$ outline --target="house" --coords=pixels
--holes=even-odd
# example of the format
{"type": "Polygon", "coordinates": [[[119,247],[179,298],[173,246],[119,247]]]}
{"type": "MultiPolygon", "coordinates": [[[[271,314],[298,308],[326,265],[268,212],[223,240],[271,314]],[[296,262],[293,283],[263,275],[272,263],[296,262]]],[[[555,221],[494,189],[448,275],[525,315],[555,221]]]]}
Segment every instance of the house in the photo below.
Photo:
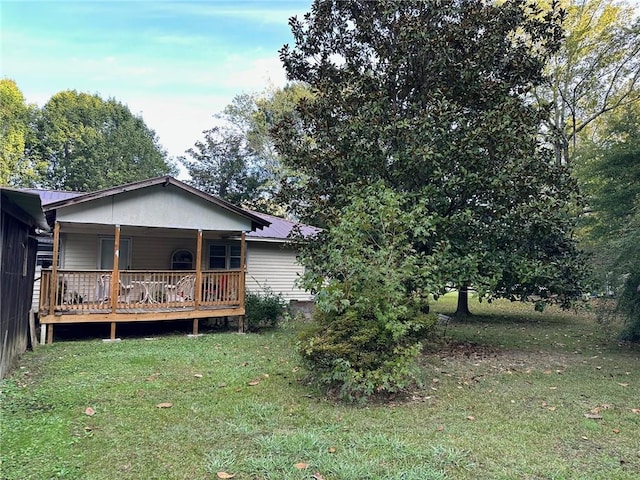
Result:
{"type": "Polygon", "coordinates": [[[40,196],[4,187],[0,187],[0,208],[1,212],[0,233],[0,378],[2,378],[10,368],[15,358],[26,350],[29,340],[29,318],[34,276],[37,245],[36,229],[48,229],[41,205],[40,196]]]}
{"type": "MultiPolygon", "coordinates": [[[[43,241],[39,261],[44,267],[51,261],[51,269],[42,268],[37,308],[41,325],[48,327],[48,342],[52,341],[53,325],[63,323],[106,322],[111,323],[111,337],[115,338],[116,323],[171,319],[192,319],[194,334],[200,318],[244,315],[244,292],[269,289],[289,300],[311,300],[312,296],[296,287],[295,282],[302,269],[296,260],[296,251],[287,241],[287,234],[296,226],[293,222],[243,209],[191,187],[171,177],[160,177],[87,194],[59,193],[66,198],[57,199],[56,193],[40,191],[47,219],[54,232],[49,249],[43,241]]],[[[302,226],[304,232],[311,233],[316,229],[302,226]]]]}

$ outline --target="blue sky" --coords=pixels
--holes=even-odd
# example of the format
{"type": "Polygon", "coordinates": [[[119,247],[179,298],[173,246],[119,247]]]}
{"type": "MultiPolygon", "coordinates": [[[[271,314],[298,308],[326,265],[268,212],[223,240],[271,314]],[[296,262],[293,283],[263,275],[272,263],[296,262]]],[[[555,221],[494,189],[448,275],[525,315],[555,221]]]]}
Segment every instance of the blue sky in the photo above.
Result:
{"type": "Polygon", "coordinates": [[[129,106],[133,114],[141,114],[148,126],[156,131],[161,143],[172,157],[180,155],[202,137],[202,131],[215,125],[212,115],[222,110],[237,94],[259,92],[270,85],[283,86],[286,80],[277,52],[286,43],[293,42],[287,20],[292,16],[301,16],[310,9],[312,0],[258,0],[254,1],[84,0],[0,0],[0,21],[1,33],[0,76],[15,80],[28,102],[43,106],[54,93],[69,89],[98,94],[104,99],[112,97],[129,106]]]}

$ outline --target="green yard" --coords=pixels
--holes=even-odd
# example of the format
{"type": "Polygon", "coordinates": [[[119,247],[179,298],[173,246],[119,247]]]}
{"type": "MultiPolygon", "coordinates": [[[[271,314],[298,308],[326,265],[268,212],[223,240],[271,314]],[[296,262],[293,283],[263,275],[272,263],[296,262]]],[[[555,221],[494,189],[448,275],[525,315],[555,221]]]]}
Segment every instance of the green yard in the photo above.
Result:
{"type": "MultiPolygon", "coordinates": [[[[640,477],[640,348],[615,342],[616,326],[602,327],[589,315],[550,310],[541,314],[516,303],[472,303],[473,319],[452,324],[439,330],[439,344],[423,357],[423,386],[407,397],[364,407],[337,404],[321,397],[312,385],[307,385],[294,351],[296,323],[291,322],[279,329],[258,334],[208,333],[196,339],[177,334],[104,343],[99,339],[57,341],[25,355],[12,376],[1,382],[2,420],[0,467],[3,479],[212,479],[216,478],[255,479],[374,479],[422,480],[431,479],[634,479],[640,477]]],[[[454,298],[445,298],[435,310],[452,312],[454,298]]]]}

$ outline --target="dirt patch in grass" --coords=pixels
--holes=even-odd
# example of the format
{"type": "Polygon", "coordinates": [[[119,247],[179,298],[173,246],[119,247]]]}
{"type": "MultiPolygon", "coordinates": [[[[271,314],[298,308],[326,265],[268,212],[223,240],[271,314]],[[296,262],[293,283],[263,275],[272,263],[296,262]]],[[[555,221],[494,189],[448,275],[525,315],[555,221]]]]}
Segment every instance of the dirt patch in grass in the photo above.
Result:
{"type": "MultiPolygon", "coordinates": [[[[460,365],[468,364],[477,367],[483,365],[501,370],[520,371],[529,370],[564,369],[570,364],[576,362],[576,355],[557,351],[526,351],[510,349],[502,349],[494,346],[478,344],[471,342],[448,342],[434,356],[446,363],[456,363],[460,365]]],[[[430,358],[434,358],[433,354],[430,358]]]]}

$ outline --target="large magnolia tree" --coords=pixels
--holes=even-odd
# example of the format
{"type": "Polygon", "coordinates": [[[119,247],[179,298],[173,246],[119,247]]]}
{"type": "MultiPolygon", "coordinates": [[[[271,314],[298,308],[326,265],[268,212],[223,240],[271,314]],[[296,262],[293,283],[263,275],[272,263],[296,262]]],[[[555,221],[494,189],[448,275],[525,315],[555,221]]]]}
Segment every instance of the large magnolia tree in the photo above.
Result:
{"type": "Polygon", "coordinates": [[[344,378],[374,382],[401,369],[386,363],[390,355],[405,359],[417,327],[411,323],[424,308],[424,297],[444,292],[447,287],[472,287],[491,296],[568,305],[579,293],[583,272],[572,236],[577,189],[566,168],[553,162],[553,152],[538,144],[541,123],[549,113],[532,105],[526,98],[544,79],[542,69],[561,43],[560,10],[540,11],[535,1],[515,0],[496,4],[475,0],[452,1],[362,0],[343,1],[317,0],[304,18],[290,20],[295,43],[279,52],[290,79],[307,83],[313,95],[299,102],[296,114],[273,130],[282,158],[302,181],[284,182],[283,191],[301,219],[326,228],[304,251],[307,287],[318,291],[327,324],[341,326],[336,331],[325,327],[317,336],[331,335],[338,344],[349,338],[359,338],[353,318],[366,318],[367,337],[387,340],[359,346],[361,352],[373,347],[375,361],[364,368],[371,376],[330,348],[321,352],[312,346],[326,343],[311,338],[307,357],[352,373],[344,378]],[[396,244],[390,237],[399,234],[408,247],[398,258],[396,244]],[[360,255],[364,261],[339,260],[340,255],[360,255]],[[348,238],[363,244],[349,248],[343,242],[348,238]],[[390,263],[379,262],[380,251],[386,252],[390,263]],[[386,214],[396,217],[388,231],[386,214]],[[379,194],[362,199],[373,187],[379,194]]]}

